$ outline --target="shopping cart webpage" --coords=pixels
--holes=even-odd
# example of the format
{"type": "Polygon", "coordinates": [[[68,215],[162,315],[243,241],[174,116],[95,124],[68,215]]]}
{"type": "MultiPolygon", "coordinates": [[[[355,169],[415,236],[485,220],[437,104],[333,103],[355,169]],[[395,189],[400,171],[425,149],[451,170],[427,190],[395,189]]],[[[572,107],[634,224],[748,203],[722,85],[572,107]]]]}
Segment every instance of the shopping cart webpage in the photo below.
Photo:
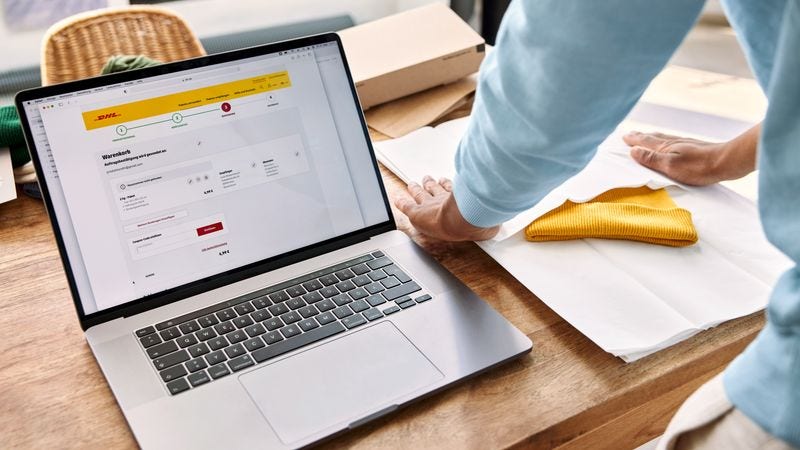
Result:
{"type": "Polygon", "coordinates": [[[88,284],[81,293],[86,313],[101,310],[375,224],[388,218],[342,63],[335,46],[311,47],[287,53],[122,85],[118,88],[86,93],[37,105],[57,176],[88,284]]]}

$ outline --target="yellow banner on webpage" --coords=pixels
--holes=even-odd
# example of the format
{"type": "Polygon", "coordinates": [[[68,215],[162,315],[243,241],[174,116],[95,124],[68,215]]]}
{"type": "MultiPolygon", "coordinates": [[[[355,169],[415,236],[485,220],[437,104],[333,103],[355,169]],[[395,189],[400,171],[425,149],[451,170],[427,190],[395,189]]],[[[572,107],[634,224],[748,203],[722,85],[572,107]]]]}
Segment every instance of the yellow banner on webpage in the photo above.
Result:
{"type": "Polygon", "coordinates": [[[91,130],[189,109],[280,89],[291,87],[291,81],[287,71],[281,71],[240,80],[205,87],[104,108],[88,111],[81,114],[87,131],[91,130]]]}

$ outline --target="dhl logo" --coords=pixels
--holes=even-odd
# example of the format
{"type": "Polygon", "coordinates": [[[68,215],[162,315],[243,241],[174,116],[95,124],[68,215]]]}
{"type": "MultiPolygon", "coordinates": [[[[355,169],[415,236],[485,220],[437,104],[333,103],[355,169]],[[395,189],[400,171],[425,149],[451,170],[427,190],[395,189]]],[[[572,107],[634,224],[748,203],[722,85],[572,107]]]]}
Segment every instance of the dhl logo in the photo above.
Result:
{"type": "Polygon", "coordinates": [[[112,113],[107,113],[98,115],[94,120],[95,121],[100,121],[109,119],[119,117],[122,115],[116,112],[110,112],[112,113]]]}

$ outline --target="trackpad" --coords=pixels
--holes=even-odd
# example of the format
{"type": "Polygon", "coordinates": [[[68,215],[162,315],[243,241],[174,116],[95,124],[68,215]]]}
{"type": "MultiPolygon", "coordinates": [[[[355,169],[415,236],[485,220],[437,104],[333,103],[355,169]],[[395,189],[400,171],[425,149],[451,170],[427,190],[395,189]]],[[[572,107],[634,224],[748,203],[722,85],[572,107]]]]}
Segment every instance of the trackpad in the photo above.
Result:
{"type": "Polygon", "coordinates": [[[384,322],[240,376],[240,380],[265,417],[284,443],[289,444],[310,436],[342,422],[348,424],[383,407],[391,406],[400,397],[429,385],[443,378],[442,374],[391,322],[384,322]]]}

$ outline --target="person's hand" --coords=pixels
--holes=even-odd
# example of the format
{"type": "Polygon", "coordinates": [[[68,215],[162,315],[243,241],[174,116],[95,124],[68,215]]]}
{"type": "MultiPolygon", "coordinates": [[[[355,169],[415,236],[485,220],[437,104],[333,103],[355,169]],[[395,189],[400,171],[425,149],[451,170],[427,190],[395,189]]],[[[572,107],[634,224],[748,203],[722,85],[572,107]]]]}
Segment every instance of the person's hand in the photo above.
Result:
{"type": "Polygon", "coordinates": [[[631,157],[642,165],[661,173],[679,182],[690,185],[704,186],[722,181],[740,178],[754,170],[756,149],[759,127],[757,126],[733,140],[721,143],[712,143],[694,139],[656,133],[646,133],[632,132],[625,135],[623,139],[631,148],[631,157]]]}
{"type": "Polygon", "coordinates": [[[407,216],[414,227],[422,233],[432,237],[448,241],[462,241],[485,240],[494,237],[499,230],[499,226],[488,228],[476,227],[465,220],[459,211],[452,192],[452,182],[444,178],[438,182],[429,176],[425,176],[422,181],[422,185],[413,182],[407,185],[408,196],[404,196],[395,200],[395,206],[407,216]]]}

